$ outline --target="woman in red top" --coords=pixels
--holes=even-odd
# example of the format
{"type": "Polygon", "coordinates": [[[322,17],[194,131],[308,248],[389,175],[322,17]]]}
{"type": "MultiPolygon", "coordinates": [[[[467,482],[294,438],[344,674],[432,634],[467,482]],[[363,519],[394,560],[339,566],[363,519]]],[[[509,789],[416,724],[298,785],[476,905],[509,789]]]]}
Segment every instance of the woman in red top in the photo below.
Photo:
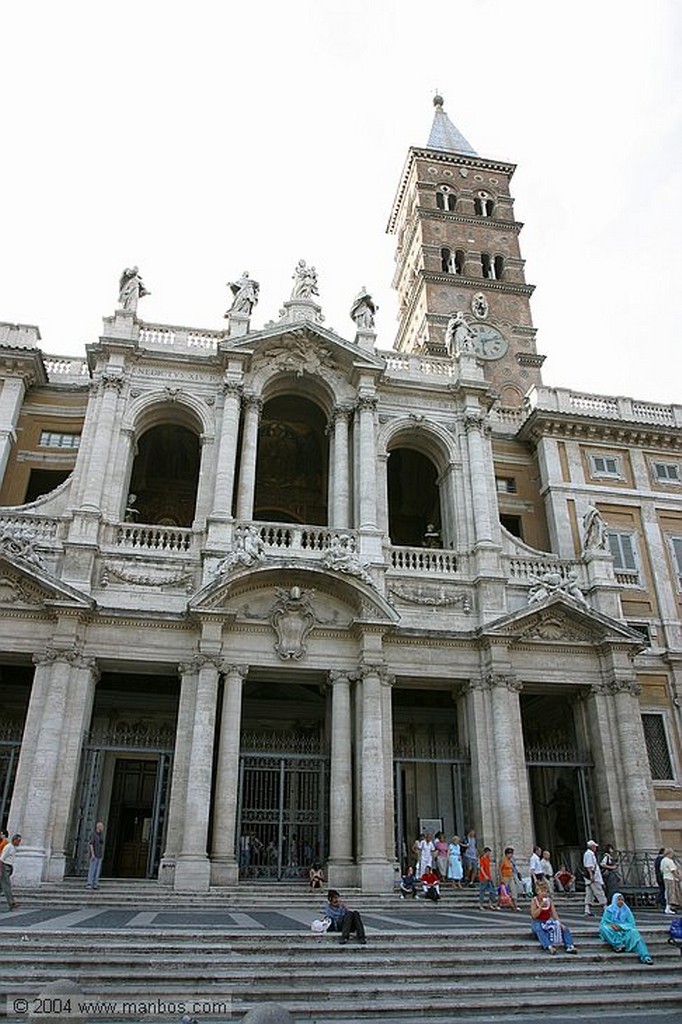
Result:
{"type": "Polygon", "coordinates": [[[568,928],[561,923],[546,882],[538,882],[536,895],[532,899],[530,908],[532,920],[531,927],[543,949],[552,954],[556,954],[556,945],[563,944],[567,953],[575,954],[577,951],[568,928]]]}

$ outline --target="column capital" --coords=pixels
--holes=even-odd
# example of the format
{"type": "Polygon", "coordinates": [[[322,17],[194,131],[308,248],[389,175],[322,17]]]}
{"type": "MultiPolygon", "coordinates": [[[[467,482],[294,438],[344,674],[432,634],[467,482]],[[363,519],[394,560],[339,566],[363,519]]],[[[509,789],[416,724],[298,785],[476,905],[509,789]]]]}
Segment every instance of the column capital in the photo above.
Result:
{"type": "Polygon", "coordinates": [[[345,683],[349,684],[357,680],[358,674],[350,671],[334,670],[330,670],[328,674],[328,681],[329,685],[333,686],[338,683],[345,683]]]}
{"type": "Polygon", "coordinates": [[[487,688],[493,689],[496,688],[505,688],[511,692],[520,693],[523,689],[523,685],[513,674],[497,673],[493,671],[486,672],[485,678],[488,685],[487,688]]]}
{"type": "Polygon", "coordinates": [[[338,420],[344,420],[348,423],[353,416],[354,410],[352,405],[344,404],[340,404],[334,406],[330,415],[330,422],[334,423],[338,420]]]}
{"type": "Polygon", "coordinates": [[[104,392],[112,390],[120,394],[124,380],[124,375],[118,371],[103,370],[96,383],[99,391],[104,392]]]}
{"type": "Polygon", "coordinates": [[[378,662],[374,663],[366,662],[361,662],[356,673],[356,678],[363,680],[369,676],[376,676],[382,685],[389,686],[393,686],[395,680],[395,676],[389,673],[385,662],[378,662]]]}
{"type": "Polygon", "coordinates": [[[201,669],[207,665],[212,665],[219,673],[221,670],[221,659],[216,655],[211,655],[199,652],[193,655],[185,662],[178,663],[178,671],[182,676],[186,675],[197,674],[201,669]]]}
{"type": "Polygon", "coordinates": [[[246,664],[238,664],[226,662],[221,662],[220,669],[223,674],[227,676],[234,675],[239,676],[242,681],[247,678],[250,666],[246,664]]]}
{"type": "Polygon", "coordinates": [[[356,407],[360,412],[367,410],[372,412],[376,410],[378,403],[378,399],[376,395],[370,394],[362,394],[358,396],[356,403],[356,407]]]}
{"type": "Polygon", "coordinates": [[[475,431],[482,431],[484,424],[484,415],[479,411],[468,411],[463,418],[463,422],[465,430],[468,433],[475,431]]]}
{"type": "Polygon", "coordinates": [[[242,383],[234,380],[227,380],[222,383],[222,392],[225,397],[234,397],[241,401],[244,391],[244,387],[242,383]]]}
{"type": "Polygon", "coordinates": [[[36,666],[43,666],[62,662],[79,669],[88,669],[99,675],[96,658],[83,655],[82,650],[75,644],[67,648],[57,648],[50,646],[43,651],[35,653],[32,658],[33,662],[36,666]]]}
{"type": "Polygon", "coordinates": [[[264,405],[263,400],[260,396],[253,393],[244,393],[242,399],[244,405],[247,409],[255,411],[259,416],[262,411],[264,405]]]}

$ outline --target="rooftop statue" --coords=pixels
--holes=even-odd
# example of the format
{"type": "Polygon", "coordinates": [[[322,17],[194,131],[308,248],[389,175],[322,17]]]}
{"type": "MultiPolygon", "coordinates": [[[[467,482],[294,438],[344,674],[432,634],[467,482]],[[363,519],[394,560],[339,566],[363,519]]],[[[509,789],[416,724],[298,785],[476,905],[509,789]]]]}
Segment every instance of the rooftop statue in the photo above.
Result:
{"type": "Polygon", "coordinates": [[[145,287],[140,276],[138,266],[124,269],[121,275],[119,283],[119,305],[121,309],[135,313],[137,309],[138,302],[141,297],[151,294],[145,287]]]}
{"type": "Polygon", "coordinates": [[[305,260],[300,259],[297,263],[293,277],[294,283],[291,295],[291,299],[302,298],[307,299],[315,295],[319,295],[316,269],[312,266],[308,267],[305,260]]]}
{"type": "Polygon", "coordinates": [[[231,290],[233,295],[232,305],[225,315],[226,317],[233,313],[250,316],[254,307],[258,301],[260,284],[251,278],[246,270],[241,277],[235,282],[228,282],[228,286],[231,290]]]}
{"type": "Polygon", "coordinates": [[[371,296],[363,285],[360,291],[354,300],[350,312],[350,316],[355,323],[358,329],[373,329],[375,325],[375,316],[379,307],[375,303],[371,296]]]}

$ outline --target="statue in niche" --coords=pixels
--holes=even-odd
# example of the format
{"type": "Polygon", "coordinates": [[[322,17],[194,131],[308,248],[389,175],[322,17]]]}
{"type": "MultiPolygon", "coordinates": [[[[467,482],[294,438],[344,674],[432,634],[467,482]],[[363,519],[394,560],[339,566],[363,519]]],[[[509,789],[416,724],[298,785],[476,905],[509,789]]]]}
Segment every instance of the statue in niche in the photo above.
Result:
{"type": "Polygon", "coordinates": [[[233,301],[230,309],[226,312],[225,317],[228,317],[232,313],[250,316],[254,308],[258,301],[260,284],[251,278],[246,270],[241,277],[235,282],[228,282],[228,286],[231,290],[233,295],[233,301]]]}
{"type": "Polygon", "coordinates": [[[583,550],[607,550],[607,533],[606,524],[599,510],[594,505],[589,505],[584,514],[582,519],[583,533],[583,550]]]}
{"type": "Polygon", "coordinates": [[[136,312],[139,299],[147,295],[151,294],[145,287],[143,283],[137,266],[124,269],[121,275],[119,283],[119,305],[122,310],[136,312]]]}
{"type": "Polygon", "coordinates": [[[273,647],[282,660],[299,660],[307,651],[305,641],[315,623],[315,616],[310,602],[315,590],[302,590],[297,585],[288,590],[284,588],[276,588],[275,592],[278,599],[271,616],[271,623],[277,635],[277,641],[273,647]]]}
{"type": "Polygon", "coordinates": [[[457,311],[449,320],[446,328],[445,339],[445,345],[447,353],[451,358],[460,353],[475,353],[475,345],[473,335],[465,320],[463,311],[457,311]]]}
{"type": "Polygon", "coordinates": [[[301,259],[297,263],[293,277],[294,283],[291,295],[291,299],[310,299],[314,295],[319,295],[318,287],[317,274],[315,267],[308,267],[305,260],[301,259]]]}
{"type": "Polygon", "coordinates": [[[354,300],[350,312],[350,317],[355,322],[357,329],[373,329],[375,325],[375,316],[379,307],[375,303],[371,296],[363,285],[360,291],[354,300]]]}

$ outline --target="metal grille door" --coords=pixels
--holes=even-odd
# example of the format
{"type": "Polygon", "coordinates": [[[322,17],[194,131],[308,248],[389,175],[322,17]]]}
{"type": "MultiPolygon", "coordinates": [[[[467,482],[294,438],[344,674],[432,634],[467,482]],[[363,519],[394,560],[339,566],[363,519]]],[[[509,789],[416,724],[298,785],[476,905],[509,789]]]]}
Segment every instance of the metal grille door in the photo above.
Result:
{"type": "Polygon", "coordinates": [[[278,754],[243,754],[240,763],[240,799],[237,850],[240,877],[278,880],[304,878],[313,862],[323,862],[327,853],[328,787],[328,758],[321,756],[278,754]]]}

